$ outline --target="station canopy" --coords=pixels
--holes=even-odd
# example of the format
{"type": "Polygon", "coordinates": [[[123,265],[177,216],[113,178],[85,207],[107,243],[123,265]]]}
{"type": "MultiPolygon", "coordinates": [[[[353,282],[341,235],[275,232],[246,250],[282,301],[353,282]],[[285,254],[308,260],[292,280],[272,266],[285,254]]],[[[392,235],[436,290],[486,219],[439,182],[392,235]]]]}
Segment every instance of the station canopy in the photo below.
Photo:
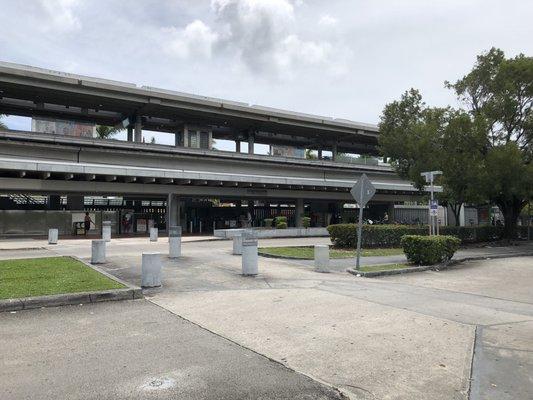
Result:
{"type": "Polygon", "coordinates": [[[212,130],[214,139],[240,140],[245,141],[252,132],[256,143],[302,147],[328,150],[336,146],[337,152],[377,155],[378,126],[346,120],[300,113],[237,102],[121,82],[66,73],[4,62],[0,62],[0,114],[53,118],[88,122],[103,125],[124,127],[140,118],[143,129],[148,130],[175,133],[181,132],[184,125],[206,127],[212,130]]]}

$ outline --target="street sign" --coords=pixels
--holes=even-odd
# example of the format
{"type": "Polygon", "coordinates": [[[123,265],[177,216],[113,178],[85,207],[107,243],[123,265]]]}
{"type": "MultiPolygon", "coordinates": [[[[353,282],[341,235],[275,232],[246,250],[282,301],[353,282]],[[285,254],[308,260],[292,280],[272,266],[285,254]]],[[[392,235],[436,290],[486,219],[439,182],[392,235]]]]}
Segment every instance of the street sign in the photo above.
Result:
{"type": "Polygon", "coordinates": [[[356,201],[360,207],[364,207],[368,202],[374,195],[376,191],[375,187],[371,183],[366,174],[363,174],[360,179],[356,182],[350,191],[352,196],[356,201]]]}
{"type": "Polygon", "coordinates": [[[367,174],[363,174],[350,191],[351,195],[356,201],[359,205],[359,219],[358,224],[357,247],[356,266],[356,270],[359,270],[360,263],[361,243],[362,232],[363,218],[363,210],[365,206],[368,202],[375,194],[376,190],[366,175],[367,174]]]}

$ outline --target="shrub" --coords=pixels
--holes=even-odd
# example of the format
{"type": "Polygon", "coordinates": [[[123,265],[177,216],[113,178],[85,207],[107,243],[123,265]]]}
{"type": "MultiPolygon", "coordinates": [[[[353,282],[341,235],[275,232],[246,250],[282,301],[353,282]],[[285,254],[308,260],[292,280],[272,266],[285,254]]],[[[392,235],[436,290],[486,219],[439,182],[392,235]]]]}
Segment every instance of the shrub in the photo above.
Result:
{"type": "Polygon", "coordinates": [[[276,223],[276,229],[287,229],[287,222],[286,222],[281,221],[276,223]]]}
{"type": "Polygon", "coordinates": [[[276,224],[280,222],[285,222],[286,224],[287,220],[287,217],[285,216],[279,216],[277,217],[276,218],[276,224]]]}
{"type": "Polygon", "coordinates": [[[437,236],[404,235],[401,240],[401,244],[408,261],[421,265],[431,265],[450,260],[459,247],[461,242],[458,237],[445,235],[437,236]]]}
{"type": "Polygon", "coordinates": [[[311,219],[310,217],[302,217],[302,225],[304,228],[308,228],[310,227],[310,223],[311,219]]]}
{"type": "Polygon", "coordinates": [[[273,223],[273,219],[269,218],[270,219],[264,219],[264,226],[267,228],[271,228],[273,223]]]}
{"type": "MultiPolygon", "coordinates": [[[[367,248],[374,247],[399,247],[401,244],[401,238],[405,235],[419,235],[426,236],[429,232],[428,226],[395,225],[386,225],[363,225],[363,229],[362,246],[367,248]]],[[[460,227],[448,226],[440,227],[440,234],[457,236],[463,243],[471,243],[498,240],[502,238],[503,234],[503,227],[493,226],[486,226],[460,227]]],[[[357,224],[336,224],[327,227],[331,240],[335,247],[346,248],[352,248],[356,247],[357,241],[357,224]]]]}

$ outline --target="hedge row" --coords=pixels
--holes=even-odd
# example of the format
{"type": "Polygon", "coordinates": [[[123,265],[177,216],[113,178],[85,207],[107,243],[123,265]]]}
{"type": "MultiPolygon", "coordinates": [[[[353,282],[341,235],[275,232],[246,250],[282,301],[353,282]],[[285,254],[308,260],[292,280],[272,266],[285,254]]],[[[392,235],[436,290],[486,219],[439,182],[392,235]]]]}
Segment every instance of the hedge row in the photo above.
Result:
{"type": "MultiPolygon", "coordinates": [[[[429,228],[425,226],[395,225],[363,225],[362,246],[367,248],[378,247],[400,247],[402,235],[416,235],[427,236],[429,233],[429,228]]],[[[450,235],[458,237],[462,243],[472,243],[499,240],[503,237],[503,227],[490,226],[462,227],[440,227],[440,235],[450,235]]],[[[344,248],[352,248],[356,247],[357,241],[357,224],[336,224],[327,227],[331,240],[335,247],[344,248]]]]}
{"type": "Polygon", "coordinates": [[[435,236],[406,235],[401,238],[401,244],[408,261],[420,265],[432,265],[450,260],[459,247],[460,243],[460,239],[454,236],[445,235],[435,236]]]}

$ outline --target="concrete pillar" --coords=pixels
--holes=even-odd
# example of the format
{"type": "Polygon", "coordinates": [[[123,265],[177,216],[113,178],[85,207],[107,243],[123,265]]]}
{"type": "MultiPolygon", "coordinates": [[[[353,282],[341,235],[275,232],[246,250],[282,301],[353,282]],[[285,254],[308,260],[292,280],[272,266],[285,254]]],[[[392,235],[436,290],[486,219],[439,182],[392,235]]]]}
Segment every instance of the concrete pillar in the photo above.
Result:
{"type": "Polygon", "coordinates": [[[151,253],[142,253],[141,281],[141,287],[145,288],[156,287],[161,287],[161,281],[162,263],[160,253],[156,252],[151,253]]]}
{"type": "Polygon", "coordinates": [[[325,245],[314,245],[314,264],[316,272],[329,272],[329,246],[325,245]]]}
{"type": "Polygon", "coordinates": [[[182,230],[181,226],[171,226],[169,229],[169,258],[177,258],[181,256],[181,242],[182,230]]]}
{"type": "Polygon", "coordinates": [[[183,146],[183,137],[184,133],[180,130],[180,131],[175,133],[175,145],[176,147],[180,146],[183,146]]]}
{"type": "Polygon", "coordinates": [[[52,195],[48,196],[48,208],[51,210],[60,210],[61,208],[61,196],[57,195],[52,195]]]}
{"type": "Polygon", "coordinates": [[[110,242],[111,240],[111,221],[103,221],[102,224],[102,239],[107,242],[110,242]]]}
{"type": "Polygon", "coordinates": [[[295,219],[296,227],[301,227],[303,226],[302,219],[303,215],[304,217],[304,204],[303,199],[296,199],[295,208],[295,219]]]}
{"type": "Polygon", "coordinates": [[[337,143],[333,144],[332,149],[332,159],[334,162],[337,158],[338,152],[337,144],[335,144],[337,143]]]}
{"type": "Polygon", "coordinates": [[[167,224],[167,230],[169,227],[176,226],[180,225],[180,220],[179,216],[180,212],[179,207],[180,202],[179,201],[179,195],[172,193],[167,196],[166,220],[167,224]]]}
{"type": "Polygon", "coordinates": [[[236,152],[239,153],[241,152],[241,142],[238,140],[236,140],[235,143],[236,148],[236,152]]]}
{"type": "Polygon", "coordinates": [[[140,116],[136,116],[135,124],[134,129],[134,141],[139,143],[142,142],[142,121],[140,116]]]}
{"type": "Polygon", "coordinates": [[[57,244],[58,242],[58,229],[56,228],[50,228],[48,232],[48,244],[57,244]]]}
{"type": "Polygon", "coordinates": [[[67,209],[70,210],[78,210],[76,211],[84,210],[84,196],[69,196],[71,195],[67,196],[67,209]]]}
{"type": "Polygon", "coordinates": [[[133,142],[133,128],[131,124],[127,127],[127,141],[129,142],[133,142]]]}
{"type": "Polygon", "coordinates": [[[150,234],[150,242],[157,242],[158,240],[158,228],[151,227],[149,232],[150,234]]]}
{"type": "Polygon", "coordinates": [[[248,135],[248,154],[254,154],[254,153],[255,133],[252,131],[250,131],[248,135]]]}
{"type": "Polygon", "coordinates": [[[102,239],[98,239],[100,240],[92,240],[91,253],[91,263],[94,264],[105,263],[106,257],[106,241],[102,239]]]}
{"type": "Polygon", "coordinates": [[[233,250],[232,254],[237,255],[242,255],[242,241],[243,241],[241,232],[239,233],[234,236],[233,237],[233,250]]]}
{"type": "Polygon", "coordinates": [[[322,159],[323,158],[322,153],[322,149],[318,149],[317,153],[318,155],[318,159],[322,159]]]}
{"type": "Polygon", "coordinates": [[[257,239],[252,232],[244,231],[242,237],[242,274],[245,276],[254,276],[258,274],[258,243],[257,239]]]}

